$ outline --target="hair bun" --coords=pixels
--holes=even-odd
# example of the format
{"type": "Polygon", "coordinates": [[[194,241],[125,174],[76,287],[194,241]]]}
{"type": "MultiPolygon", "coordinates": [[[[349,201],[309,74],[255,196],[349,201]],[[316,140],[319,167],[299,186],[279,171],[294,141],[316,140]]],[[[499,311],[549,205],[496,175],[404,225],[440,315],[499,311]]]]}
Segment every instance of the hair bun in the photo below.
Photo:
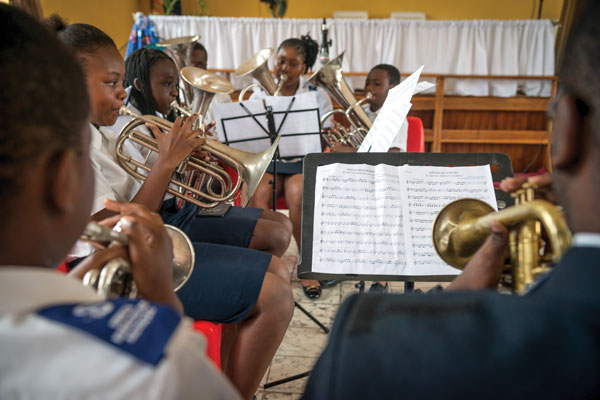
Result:
{"type": "Polygon", "coordinates": [[[43,24],[49,29],[54,32],[59,32],[65,29],[68,25],[68,23],[61,17],[58,14],[54,13],[47,18],[42,21],[43,24]]]}
{"type": "Polygon", "coordinates": [[[300,39],[304,46],[306,51],[306,58],[305,63],[310,71],[316,60],[317,56],[319,52],[319,44],[315,40],[311,38],[310,33],[305,34],[307,35],[301,35],[300,39]]]}

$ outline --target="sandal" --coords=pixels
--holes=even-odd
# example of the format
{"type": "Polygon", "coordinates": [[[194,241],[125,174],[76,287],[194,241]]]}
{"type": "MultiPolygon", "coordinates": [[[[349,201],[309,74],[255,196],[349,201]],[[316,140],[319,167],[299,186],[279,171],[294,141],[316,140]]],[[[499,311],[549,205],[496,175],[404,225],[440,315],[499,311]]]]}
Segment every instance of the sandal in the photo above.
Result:
{"type": "Polygon", "coordinates": [[[308,298],[312,299],[316,299],[320,297],[321,293],[321,287],[312,285],[310,286],[302,286],[305,294],[308,298]]]}
{"type": "Polygon", "coordinates": [[[385,285],[382,285],[377,282],[373,282],[370,287],[369,289],[369,293],[384,293],[388,291],[388,282],[385,283],[385,285]]]}
{"type": "Polygon", "coordinates": [[[341,281],[335,280],[321,280],[319,281],[321,289],[322,288],[329,288],[334,286],[338,284],[341,281]]]}

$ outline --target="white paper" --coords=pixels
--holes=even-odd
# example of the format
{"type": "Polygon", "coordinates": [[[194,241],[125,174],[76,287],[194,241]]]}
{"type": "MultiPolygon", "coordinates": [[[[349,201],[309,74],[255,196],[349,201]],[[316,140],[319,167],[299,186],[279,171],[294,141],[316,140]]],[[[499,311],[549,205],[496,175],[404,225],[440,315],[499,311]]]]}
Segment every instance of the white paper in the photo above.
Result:
{"type": "Polygon", "coordinates": [[[496,208],[495,195],[489,166],[463,167],[434,167],[351,164],[332,164],[318,167],[316,175],[312,260],[311,271],[325,273],[371,275],[423,276],[458,275],[460,271],[445,264],[434,250],[431,234],[433,221],[438,212],[448,203],[460,198],[468,197],[481,199],[496,208]]]}
{"type": "MultiPolygon", "coordinates": [[[[281,136],[279,151],[281,157],[293,157],[321,151],[318,107],[315,92],[307,92],[293,96],[270,96],[265,98],[266,104],[273,107],[275,125],[281,136]],[[278,113],[287,111],[293,99],[290,111],[303,110],[299,112],[289,112],[284,122],[284,114],[278,113]],[[301,136],[296,134],[307,134],[301,136]]],[[[263,152],[271,143],[266,132],[267,124],[264,105],[262,100],[249,100],[241,103],[256,117],[252,118],[237,102],[213,105],[218,137],[221,142],[230,142],[231,147],[250,152],[263,152]]]]}
{"type": "MultiPolygon", "coordinates": [[[[387,152],[393,142],[403,123],[412,105],[410,101],[417,87],[417,83],[424,66],[421,67],[398,85],[389,90],[387,97],[371,128],[359,148],[357,152],[387,152]]],[[[420,90],[423,90],[424,85],[421,85],[420,90]]]]}
{"type": "Polygon", "coordinates": [[[316,176],[313,242],[313,256],[312,271],[317,272],[365,274],[367,269],[374,274],[397,274],[405,264],[401,222],[401,203],[397,167],[382,164],[377,166],[357,164],[331,164],[318,167],[316,176]]]}

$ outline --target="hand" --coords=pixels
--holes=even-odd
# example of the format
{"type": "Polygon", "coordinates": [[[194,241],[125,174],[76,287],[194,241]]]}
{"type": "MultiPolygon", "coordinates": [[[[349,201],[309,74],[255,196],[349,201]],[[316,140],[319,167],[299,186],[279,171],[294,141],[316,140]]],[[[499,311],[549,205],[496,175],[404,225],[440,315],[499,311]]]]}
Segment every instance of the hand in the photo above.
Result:
{"type": "Polygon", "coordinates": [[[508,231],[502,224],[497,221],[492,221],[490,224],[491,233],[479,250],[475,253],[462,272],[451,284],[446,287],[446,290],[476,290],[493,289],[497,287],[499,283],[508,249],[508,231]]]}
{"type": "Polygon", "coordinates": [[[87,272],[94,269],[101,269],[111,260],[118,258],[126,258],[128,257],[126,249],[121,245],[111,247],[102,249],[95,252],[87,257],[82,261],[73,269],[69,271],[68,276],[73,277],[81,281],[87,272]]]}
{"type": "Polygon", "coordinates": [[[157,141],[159,152],[159,157],[157,163],[161,162],[174,169],[194,150],[205,144],[206,138],[202,137],[197,137],[204,133],[200,130],[193,130],[192,127],[198,116],[195,114],[184,121],[180,116],[176,119],[169,133],[165,134],[155,125],[151,124],[145,124],[153,133],[157,141]]]}
{"type": "Polygon", "coordinates": [[[513,192],[521,188],[521,187],[525,182],[537,185],[536,194],[536,198],[542,198],[556,204],[556,196],[553,190],[552,182],[553,178],[551,173],[547,173],[543,174],[526,177],[508,178],[503,179],[500,183],[500,189],[506,192],[513,192]]]}
{"type": "Polygon", "coordinates": [[[182,305],[173,290],[172,274],[173,264],[173,253],[172,244],[164,226],[161,217],[156,213],[150,211],[142,205],[131,203],[121,203],[108,200],[104,203],[106,208],[120,214],[108,219],[115,222],[121,220],[122,232],[129,237],[128,251],[133,277],[138,289],[139,296],[148,300],[169,305],[181,313],[183,309],[182,305]]]}

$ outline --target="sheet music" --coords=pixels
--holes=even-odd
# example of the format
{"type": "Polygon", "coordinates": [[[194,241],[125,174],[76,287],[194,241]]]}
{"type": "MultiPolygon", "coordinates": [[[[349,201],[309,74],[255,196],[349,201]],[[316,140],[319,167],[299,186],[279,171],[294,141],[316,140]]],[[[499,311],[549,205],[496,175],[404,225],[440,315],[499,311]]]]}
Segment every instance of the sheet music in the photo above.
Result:
{"type": "MultiPolygon", "coordinates": [[[[282,137],[279,146],[280,157],[290,157],[301,156],[314,152],[321,152],[320,137],[320,119],[315,92],[307,92],[293,96],[269,96],[265,98],[266,104],[273,107],[275,125],[282,137]],[[291,112],[284,116],[289,107],[291,112]]],[[[229,142],[232,147],[249,152],[261,152],[270,146],[271,142],[268,133],[265,110],[262,100],[248,100],[240,103],[236,102],[212,105],[215,118],[218,137],[221,142],[229,142]],[[254,119],[250,114],[254,115],[254,119]]]]}
{"type": "Polygon", "coordinates": [[[312,272],[369,275],[405,275],[409,276],[446,275],[456,275],[461,272],[445,264],[437,254],[433,246],[431,231],[434,218],[445,205],[459,198],[470,197],[486,201],[496,209],[496,200],[489,166],[463,167],[434,167],[351,164],[331,164],[318,167],[316,172],[312,260],[312,272]]]}
{"type": "Polygon", "coordinates": [[[357,164],[332,164],[318,167],[316,176],[315,197],[315,212],[313,238],[313,257],[312,270],[316,272],[372,274],[401,274],[402,267],[406,265],[404,254],[405,249],[401,221],[401,201],[397,167],[383,164],[376,166],[357,164]]]}
{"type": "Polygon", "coordinates": [[[387,152],[406,117],[412,105],[410,102],[417,86],[418,80],[424,67],[422,66],[398,85],[389,90],[388,94],[379,114],[358,150],[358,152],[387,152]]]}
{"type": "Polygon", "coordinates": [[[497,210],[496,201],[490,167],[486,166],[460,167],[404,166],[401,171],[401,195],[404,208],[403,223],[405,230],[408,259],[407,275],[447,275],[460,274],[459,270],[449,266],[437,255],[432,242],[432,228],[435,217],[444,206],[455,200],[468,197],[483,200],[497,210]]]}

